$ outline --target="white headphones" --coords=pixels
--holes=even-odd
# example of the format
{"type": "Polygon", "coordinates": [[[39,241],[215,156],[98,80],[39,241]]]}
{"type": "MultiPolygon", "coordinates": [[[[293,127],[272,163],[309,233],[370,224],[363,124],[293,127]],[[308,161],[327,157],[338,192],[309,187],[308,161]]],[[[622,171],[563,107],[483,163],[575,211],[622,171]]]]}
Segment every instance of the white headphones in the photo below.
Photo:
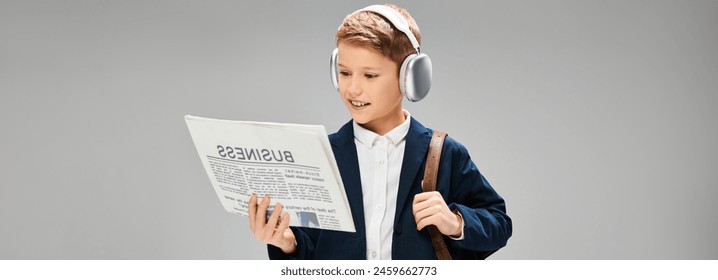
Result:
{"type": "MultiPolygon", "coordinates": [[[[401,66],[399,74],[400,91],[408,100],[414,102],[419,101],[427,95],[430,89],[432,74],[432,66],[430,58],[425,54],[421,53],[418,41],[414,35],[410,30],[406,18],[393,8],[383,5],[372,5],[356,11],[352,14],[364,11],[369,11],[381,15],[391,22],[395,28],[402,32],[408,37],[417,53],[406,57],[401,66]]],[[[334,48],[330,61],[330,70],[331,80],[334,87],[339,91],[338,80],[338,49],[334,48]]]]}

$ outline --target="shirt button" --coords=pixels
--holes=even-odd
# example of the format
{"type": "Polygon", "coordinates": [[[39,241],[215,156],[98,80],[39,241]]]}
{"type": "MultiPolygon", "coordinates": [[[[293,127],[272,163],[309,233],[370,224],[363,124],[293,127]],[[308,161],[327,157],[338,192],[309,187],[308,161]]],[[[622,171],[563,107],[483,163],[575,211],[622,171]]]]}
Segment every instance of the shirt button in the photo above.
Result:
{"type": "Polygon", "coordinates": [[[381,204],[377,204],[376,207],[378,209],[382,209],[382,205],[381,204]]]}
{"type": "Polygon", "coordinates": [[[384,162],[383,160],[379,162],[380,165],[384,165],[385,164],[385,160],[384,162]]]}
{"type": "Polygon", "coordinates": [[[377,253],[375,252],[377,251],[372,251],[371,256],[373,257],[371,258],[376,258],[377,253]]]}

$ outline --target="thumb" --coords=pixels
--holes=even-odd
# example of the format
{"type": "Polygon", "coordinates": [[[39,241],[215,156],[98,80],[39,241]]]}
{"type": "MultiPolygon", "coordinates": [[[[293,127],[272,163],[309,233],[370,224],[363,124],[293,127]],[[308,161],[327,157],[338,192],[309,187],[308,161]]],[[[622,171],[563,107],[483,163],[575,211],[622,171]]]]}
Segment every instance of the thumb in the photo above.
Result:
{"type": "Polygon", "coordinates": [[[283,233],[283,237],[286,239],[294,240],[295,238],[295,237],[291,229],[289,228],[287,228],[283,233]]]}

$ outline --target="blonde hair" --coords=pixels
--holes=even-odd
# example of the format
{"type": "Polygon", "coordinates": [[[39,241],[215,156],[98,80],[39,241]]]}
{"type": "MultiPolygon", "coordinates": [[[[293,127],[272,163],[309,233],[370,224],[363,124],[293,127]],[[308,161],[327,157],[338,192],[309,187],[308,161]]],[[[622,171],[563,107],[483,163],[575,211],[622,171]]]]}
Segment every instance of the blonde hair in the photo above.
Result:
{"type": "MultiPolygon", "coordinates": [[[[400,67],[406,57],[416,52],[411,42],[405,34],[395,28],[391,22],[382,16],[376,13],[368,11],[363,11],[347,15],[335,35],[337,45],[341,42],[347,43],[358,46],[371,48],[379,52],[396,63],[400,67]]],[[[408,22],[410,31],[414,34],[419,44],[421,43],[421,33],[414,19],[405,9],[393,4],[385,4],[385,5],[398,11],[408,22]]]]}

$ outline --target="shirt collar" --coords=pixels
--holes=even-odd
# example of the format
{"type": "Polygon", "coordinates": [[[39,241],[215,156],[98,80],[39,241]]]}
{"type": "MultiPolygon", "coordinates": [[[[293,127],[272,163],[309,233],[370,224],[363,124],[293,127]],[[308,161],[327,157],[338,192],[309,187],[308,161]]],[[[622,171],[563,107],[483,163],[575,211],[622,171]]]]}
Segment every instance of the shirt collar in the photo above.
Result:
{"type": "MultiPolygon", "coordinates": [[[[391,143],[395,145],[405,138],[408,133],[410,126],[410,120],[411,116],[409,112],[405,110],[403,110],[405,117],[405,121],[384,135],[391,143]]],[[[368,148],[372,148],[376,139],[381,136],[363,127],[354,121],[353,120],[354,136],[360,143],[368,148]]]]}

